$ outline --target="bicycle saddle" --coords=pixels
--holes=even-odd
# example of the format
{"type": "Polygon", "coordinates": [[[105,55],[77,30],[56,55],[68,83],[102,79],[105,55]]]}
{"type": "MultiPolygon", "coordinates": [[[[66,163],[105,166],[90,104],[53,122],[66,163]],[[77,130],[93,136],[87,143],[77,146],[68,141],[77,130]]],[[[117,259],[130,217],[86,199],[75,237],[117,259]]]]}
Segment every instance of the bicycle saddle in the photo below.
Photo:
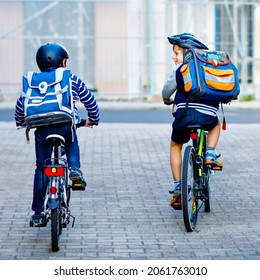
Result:
{"type": "Polygon", "coordinates": [[[194,124],[196,125],[189,125],[185,128],[190,129],[192,130],[193,129],[204,129],[204,126],[199,124],[194,124]]]}
{"type": "Polygon", "coordinates": [[[56,134],[51,134],[47,136],[45,140],[46,142],[46,144],[53,146],[58,146],[63,145],[64,147],[65,143],[65,140],[63,136],[56,134]]]}

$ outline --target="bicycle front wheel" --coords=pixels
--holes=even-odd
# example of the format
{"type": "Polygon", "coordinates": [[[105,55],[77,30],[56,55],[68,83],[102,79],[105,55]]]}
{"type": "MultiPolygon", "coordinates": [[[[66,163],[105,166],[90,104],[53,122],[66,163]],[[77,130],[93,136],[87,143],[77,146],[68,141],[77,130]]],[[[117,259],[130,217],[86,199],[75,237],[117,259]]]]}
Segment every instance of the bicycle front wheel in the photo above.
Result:
{"type": "Polygon", "coordinates": [[[59,237],[61,233],[62,228],[61,227],[61,220],[59,210],[60,209],[56,208],[51,210],[51,237],[52,247],[52,251],[59,251],[59,237]]]}
{"type": "Polygon", "coordinates": [[[184,152],[182,167],[181,190],[181,196],[183,215],[184,222],[187,232],[190,232],[194,230],[196,226],[198,211],[198,202],[195,196],[195,190],[194,190],[196,182],[196,154],[194,148],[191,146],[187,146],[184,152]]]}

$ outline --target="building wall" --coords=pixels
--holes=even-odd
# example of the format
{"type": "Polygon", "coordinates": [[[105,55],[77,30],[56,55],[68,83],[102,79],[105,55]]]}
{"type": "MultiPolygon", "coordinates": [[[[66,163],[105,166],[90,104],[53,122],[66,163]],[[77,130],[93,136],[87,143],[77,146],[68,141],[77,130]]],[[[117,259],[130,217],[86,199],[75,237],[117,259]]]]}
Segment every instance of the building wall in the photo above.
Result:
{"type": "Polygon", "coordinates": [[[256,36],[256,34],[260,34],[260,5],[255,7],[254,18],[255,18],[254,27],[254,34],[255,32],[254,40],[253,57],[254,55],[253,70],[253,84],[256,84],[256,88],[251,89],[253,94],[255,90],[260,92],[260,81],[259,77],[260,73],[260,36],[256,36]]]}
{"type": "MultiPolygon", "coordinates": [[[[217,19],[215,16],[214,1],[191,1],[187,0],[179,1],[157,0],[88,1],[77,2],[73,1],[57,2],[53,3],[49,1],[21,1],[12,2],[6,1],[0,1],[0,56],[1,60],[0,77],[0,91],[8,95],[14,94],[21,89],[21,76],[25,71],[36,70],[35,54],[39,46],[46,41],[55,41],[63,43],[70,51],[69,67],[84,80],[91,89],[97,89],[97,96],[101,98],[143,98],[160,94],[164,81],[171,72],[173,67],[171,46],[167,40],[167,36],[183,32],[191,32],[201,37],[210,48],[214,49],[215,45],[216,31],[215,23],[217,19]],[[61,15],[57,21],[57,15],[61,15]]],[[[254,5],[254,58],[247,58],[248,61],[253,61],[253,83],[243,87],[243,92],[249,91],[260,94],[260,81],[257,77],[260,73],[260,40],[258,35],[260,31],[260,1],[254,5]]],[[[238,61],[244,60],[242,56],[238,61]]]]}
{"type": "Polygon", "coordinates": [[[126,37],[127,37],[127,21],[125,20],[127,17],[127,7],[126,3],[96,3],[95,8],[95,64],[93,68],[95,72],[95,86],[99,92],[103,92],[108,95],[114,95],[116,96],[127,92],[128,71],[127,64],[127,53],[128,49],[126,37]]]}
{"type": "Polygon", "coordinates": [[[16,93],[18,88],[20,89],[21,78],[21,74],[23,74],[24,64],[24,43],[22,39],[23,31],[23,27],[22,23],[23,19],[23,14],[22,3],[17,2],[13,3],[4,2],[0,2],[0,60],[1,64],[0,71],[0,91],[3,95],[6,92],[16,93]]]}

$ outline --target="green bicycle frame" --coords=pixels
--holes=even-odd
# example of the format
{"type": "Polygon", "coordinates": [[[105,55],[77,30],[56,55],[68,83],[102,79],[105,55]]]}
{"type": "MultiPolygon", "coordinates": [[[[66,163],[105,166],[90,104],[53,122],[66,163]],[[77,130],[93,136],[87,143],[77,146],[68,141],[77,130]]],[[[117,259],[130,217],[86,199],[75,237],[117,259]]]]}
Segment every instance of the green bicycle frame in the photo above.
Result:
{"type": "MultiPolygon", "coordinates": [[[[204,143],[204,139],[205,131],[203,129],[200,129],[198,130],[199,138],[198,154],[201,158],[202,156],[203,147],[204,143]]],[[[202,169],[200,165],[199,172],[199,176],[202,176],[202,169]]]]}

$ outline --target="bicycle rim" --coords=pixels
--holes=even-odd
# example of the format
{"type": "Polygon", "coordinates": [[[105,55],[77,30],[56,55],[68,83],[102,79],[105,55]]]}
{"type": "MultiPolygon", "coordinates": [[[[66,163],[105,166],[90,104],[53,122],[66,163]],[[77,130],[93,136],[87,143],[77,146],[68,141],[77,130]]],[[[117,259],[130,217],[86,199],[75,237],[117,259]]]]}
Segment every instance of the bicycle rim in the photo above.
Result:
{"type": "Polygon", "coordinates": [[[59,236],[61,233],[61,220],[59,214],[59,209],[57,208],[51,210],[51,237],[52,247],[52,251],[59,251],[59,236]]]}
{"type": "Polygon", "coordinates": [[[187,146],[184,152],[182,167],[181,189],[182,197],[182,203],[183,217],[186,230],[190,232],[194,230],[196,226],[198,211],[198,202],[195,196],[194,192],[194,188],[196,180],[195,175],[195,149],[191,146],[187,146]]]}

